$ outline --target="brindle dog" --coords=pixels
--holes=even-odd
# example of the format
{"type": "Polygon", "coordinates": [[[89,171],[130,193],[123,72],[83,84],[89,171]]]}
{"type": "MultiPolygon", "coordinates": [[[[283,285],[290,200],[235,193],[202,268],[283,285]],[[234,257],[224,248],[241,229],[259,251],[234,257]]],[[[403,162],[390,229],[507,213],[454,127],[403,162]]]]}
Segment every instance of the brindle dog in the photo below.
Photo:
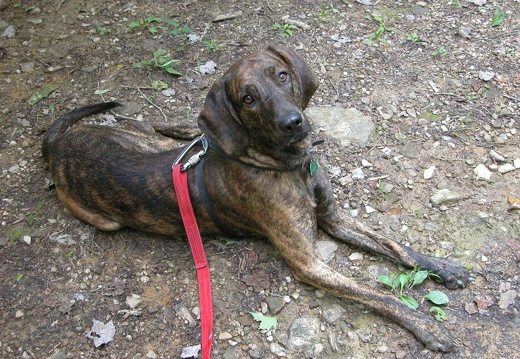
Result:
{"type": "MultiPolygon", "coordinates": [[[[189,189],[202,235],[215,235],[231,229],[234,235],[265,237],[273,243],[298,279],[339,296],[368,306],[409,330],[431,350],[450,351],[455,341],[442,326],[423,313],[410,309],[392,294],[359,283],[333,270],[318,258],[315,245],[319,228],[335,239],[384,256],[409,267],[426,269],[437,274],[449,289],[466,286],[472,278],[464,267],[446,259],[425,256],[374,231],[344,214],[336,205],[330,183],[323,168],[309,170],[312,160],[309,123],[303,112],[318,86],[318,80],[306,63],[291,50],[281,46],[272,46],[237,62],[215,83],[208,94],[198,120],[199,127],[209,140],[210,148],[200,164],[189,170],[189,189]]],[[[153,128],[143,125],[140,131],[122,130],[92,125],[71,126],[84,117],[117,107],[119,103],[104,103],[79,109],[62,116],[51,125],[44,137],[42,150],[60,199],[72,214],[104,231],[114,231],[126,226],[164,235],[183,235],[184,231],[172,182],[172,163],[181,151],[172,139],[154,132],[153,128]]],[[[201,149],[196,147],[187,157],[201,149]]],[[[175,127],[169,131],[175,135],[175,127]]]]}

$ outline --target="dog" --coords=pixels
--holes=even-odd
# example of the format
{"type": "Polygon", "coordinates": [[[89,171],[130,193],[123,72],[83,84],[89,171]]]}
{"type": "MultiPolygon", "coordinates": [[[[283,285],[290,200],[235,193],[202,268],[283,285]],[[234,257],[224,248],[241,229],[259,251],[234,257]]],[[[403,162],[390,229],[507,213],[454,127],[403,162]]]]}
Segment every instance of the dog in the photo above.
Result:
{"type": "MultiPolygon", "coordinates": [[[[471,274],[462,266],[446,259],[422,255],[349,217],[335,203],[330,182],[324,169],[312,158],[309,121],[303,113],[320,82],[307,64],[292,50],[276,44],[234,63],[212,86],[198,118],[198,126],[207,140],[208,148],[200,163],[188,170],[188,185],[201,235],[253,236],[267,238],[279,251],[297,279],[346,299],[366,305],[412,332],[428,348],[435,351],[451,351],[455,345],[453,337],[438,323],[425,314],[411,309],[390,293],[357,282],[333,270],[319,258],[315,246],[319,228],[334,239],[381,255],[411,268],[422,268],[437,274],[447,288],[464,288],[472,279],[471,274]]],[[[151,125],[141,124],[135,129],[122,130],[94,125],[76,124],[84,117],[120,106],[115,101],[79,108],[60,117],[50,125],[43,138],[42,152],[60,200],[73,215],[103,231],[116,231],[126,226],[149,232],[170,236],[184,235],[184,230],[172,181],[172,164],[182,150],[172,138],[162,135],[151,125]]],[[[201,150],[196,145],[186,156],[191,156],[201,150]]],[[[175,135],[176,131],[173,125],[168,134],[175,135]]]]}

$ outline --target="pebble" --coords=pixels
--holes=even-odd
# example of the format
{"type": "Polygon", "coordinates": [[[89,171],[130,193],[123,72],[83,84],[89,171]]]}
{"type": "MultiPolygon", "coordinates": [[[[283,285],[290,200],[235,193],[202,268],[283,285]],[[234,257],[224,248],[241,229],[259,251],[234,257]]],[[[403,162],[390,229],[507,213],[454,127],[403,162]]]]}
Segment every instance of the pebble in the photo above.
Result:
{"type": "Polygon", "coordinates": [[[435,205],[448,204],[454,203],[460,200],[461,196],[455,191],[450,190],[445,188],[440,190],[430,197],[430,201],[435,205]]]}
{"type": "Polygon", "coordinates": [[[125,303],[129,308],[134,309],[141,303],[140,295],[134,294],[130,294],[132,295],[127,296],[125,302],[125,303]]]}
{"type": "Polygon", "coordinates": [[[27,236],[23,236],[23,240],[26,244],[30,245],[31,244],[31,240],[32,240],[31,236],[29,236],[25,235],[27,236]]]}
{"type": "Polygon", "coordinates": [[[9,25],[3,32],[1,36],[4,37],[10,38],[15,36],[16,35],[16,31],[14,27],[11,25],[9,25]]]}
{"type": "Polygon", "coordinates": [[[157,358],[157,354],[152,350],[149,350],[147,354],[146,353],[146,358],[153,359],[157,358]]]}
{"type": "Polygon", "coordinates": [[[280,313],[284,307],[286,303],[285,299],[280,297],[270,296],[265,299],[269,312],[275,315],[280,313]]]}
{"type": "Polygon", "coordinates": [[[496,73],[491,71],[479,71],[479,75],[478,75],[480,79],[487,82],[488,81],[490,81],[495,77],[496,73]]]}
{"type": "Polygon", "coordinates": [[[228,332],[223,332],[219,334],[218,339],[219,340],[228,340],[234,337],[228,332]]]}
{"type": "Polygon", "coordinates": [[[512,164],[507,163],[507,164],[500,165],[498,168],[498,172],[501,173],[505,173],[510,172],[516,169],[516,167],[512,164]]]}
{"type": "Polygon", "coordinates": [[[265,354],[264,351],[259,345],[255,344],[251,344],[250,347],[251,348],[248,353],[251,359],[261,359],[265,358],[265,354]]]}
{"type": "Polygon", "coordinates": [[[501,294],[500,299],[498,304],[500,309],[506,310],[508,306],[515,304],[515,299],[517,296],[517,292],[514,290],[509,290],[501,294]]]}
{"type": "Polygon", "coordinates": [[[286,356],[285,349],[279,344],[274,342],[270,344],[269,348],[270,352],[278,357],[284,357],[286,356]]]}
{"type": "Polygon", "coordinates": [[[366,205],[365,208],[365,212],[368,214],[370,214],[376,211],[376,209],[368,205],[366,205]]]}
{"type": "Polygon", "coordinates": [[[343,307],[338,304],[333,304],[331,305],[323,308],[322,313],[322,319],[327,323],[331,325],[337,322],[343,315],[346,311],[343,307]]]}
{"type": "Polygon", "coordinates": [[[347,258],[351,261],[362,261],[364,257],[362,253],[356,252],[354,252],[347,258]]]}
{"type": "Polygon", "coordinates": [[[315,295],[317,299],[320,299],[324,297],[326,293],[324,290],[320,289],[316,289],[315,291],[315,295]]]}
{"type": "Polygon", "coordinates": [[[31,73],[35,72],[34,71],[34,62],[24,62],[20,63],[21,72],[31,73]]]}
{"type": "Polygon", "coordinates": [[[352,179],[363,179],[365,176],[362,169],[360,168],[356,168],[351,171],[352,175],[352,179]]]}
{"type": "Polygon", "coordinates": [[[423,176],[424,179],[427,180],[431,179],[433,176],[434,172],[436,168],[435,166],[431,166],[425,170],[423,176]]]}
{"type": "Polygon", "coordinates": [[[328,262],[332,259],[333,259],[338,248],[338,247],[337,243],[333,241],[324,240],[322,241],[317,241],[316,244],[316,248],[322,260],[327,263],[328,262]]]}
{"type": "Polygon", "coordinates": [[[319,319],[309,315],[303,315],[294,320],[289,330],[289,334],[288,343],[289,347],[300,348],[306,346],[310,346],[316,343],[319,339],[316,334],[320,332],[320,321],[319,319]]]}
{"type": "Polygon", "coordinates": [[[520,158],[516,158],[513,163],[513,165],[514,165],[516,169],[520,169],[520,158]]]}
{"type": "Polygon", "coordinates": [[[480,180],[484,180],[489,181],[491,177],[491,173],[484,164],[479,164],[474,170],[474,174],[476,175],[476,179],[480,180]]]}
{"type": "Polygon", "coordinates": [[[363,167],[373,167],[372,163],[371,163],[368,161],[364,159],[363,159],[361,163],[363,167]]]}
{"type": "Polygon", "coordinates": [[[497,153],[496,151],[492,150],[489,153],[490,157],[497,161],[501,162],[505,162],[506,160],[503,156],[497,153]]]}

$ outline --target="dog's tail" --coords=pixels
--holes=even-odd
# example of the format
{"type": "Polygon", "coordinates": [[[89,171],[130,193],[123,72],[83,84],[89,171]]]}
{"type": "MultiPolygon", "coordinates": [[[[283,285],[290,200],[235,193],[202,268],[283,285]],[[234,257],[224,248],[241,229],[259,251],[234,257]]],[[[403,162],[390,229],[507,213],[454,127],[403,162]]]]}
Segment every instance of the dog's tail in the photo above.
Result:
{"type": "Polygon", "coordinates": [[[111,109],[122,105],[117,102],[105,102],[91,105],[76,109],[56,119],[50,126],[44,135],[42,145],[42,153],[45,160],[48,161],[48,146],[53,140],[83,118],[107,111],[111,109]]]}

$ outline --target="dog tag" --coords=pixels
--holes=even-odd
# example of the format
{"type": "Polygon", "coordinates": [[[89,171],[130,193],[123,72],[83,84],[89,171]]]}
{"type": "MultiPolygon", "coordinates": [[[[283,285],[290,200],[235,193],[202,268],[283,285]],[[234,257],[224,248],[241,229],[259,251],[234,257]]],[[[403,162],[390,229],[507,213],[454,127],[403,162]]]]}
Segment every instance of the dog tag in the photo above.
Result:
{"type": "Polygon", "coordinates": [[[316,160],[312,159],[309,166],[309,171],[311,176],[314,176],[317,170],[318,170],[318,166],[319,166],[316,160]]]}

